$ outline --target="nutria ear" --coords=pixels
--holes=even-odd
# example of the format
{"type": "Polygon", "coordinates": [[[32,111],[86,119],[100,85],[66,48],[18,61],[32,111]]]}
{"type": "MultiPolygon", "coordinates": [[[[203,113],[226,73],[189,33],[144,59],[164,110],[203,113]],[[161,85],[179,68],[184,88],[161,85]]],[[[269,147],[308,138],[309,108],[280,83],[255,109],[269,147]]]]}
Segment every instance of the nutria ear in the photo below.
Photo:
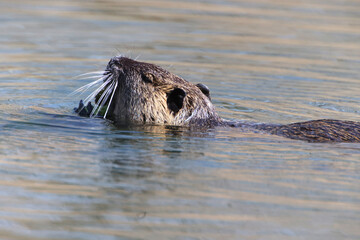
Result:
{"type": "Polygon", "coordinates": [[[211,100],[210,93],[210,92],[209,88],[205,85],[201,83],[196,84],[196,86],[201,90],[203,94],[209,98],[209,100],[211,100]]]}
{"type": "Polygon", "coordinates": [[[174,114],[178,113],[178,112],[183,106],[184,99],[186,95],[185,91],[179,88],[176,88],[174,89],[168,93],[167,98],[167,103],[168,107],[174,114]]]}

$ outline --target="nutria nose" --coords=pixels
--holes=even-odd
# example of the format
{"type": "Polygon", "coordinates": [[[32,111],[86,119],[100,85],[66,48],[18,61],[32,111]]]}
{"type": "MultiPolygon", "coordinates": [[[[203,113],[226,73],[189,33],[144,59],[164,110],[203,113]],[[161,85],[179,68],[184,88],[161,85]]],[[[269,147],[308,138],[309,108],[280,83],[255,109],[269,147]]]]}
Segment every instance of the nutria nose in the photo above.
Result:
{"type": "Polygon", "coordinates": [[[111,58],[106,68],[106,69],[110,71],[115,69],[118,70],[122,69],[123,67],[122,63],[121,62],[121,57],[115,57],[111,58]]]}
{"type": "Polygon", "coordinates": [[[115,57],[111,59],[110,62],[112,64],[117,66],[121,66],[121,58],[117,57],[115,57]]]}
{"type": "Polygon", "coordinates": [[[116,67],[116,69],[120,69],[130,67],[134,67],[132,66],[136,65],[136,61],[133,60],[126,57],[120,56],[116,56],[111,59],[108,65],[109,66],[113,68],[116,67]]]}

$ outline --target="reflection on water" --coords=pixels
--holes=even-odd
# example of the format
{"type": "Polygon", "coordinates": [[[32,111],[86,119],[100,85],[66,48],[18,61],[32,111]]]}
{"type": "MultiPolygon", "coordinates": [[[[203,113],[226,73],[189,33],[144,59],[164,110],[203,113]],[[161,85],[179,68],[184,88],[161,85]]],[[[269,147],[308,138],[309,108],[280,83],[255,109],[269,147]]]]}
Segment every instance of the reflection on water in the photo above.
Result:
{"type": "Polygon", "coordinates": [[[76,116],[70,111],[79,101],[67,95],[89,81],[73,77],[86,72],[103,70],[109,58],[119,53],[156,63],[193,82],[202,82],[210,87],[213,100],[221,116],[227,119],[282,123],[321,118],[359,120],[359,102],[358,90],[360,49],[359,2],[351,0],[315,1],[173,1],[40,1],[0,1],[0,130],[0,239],[296,239],[360,239],[360,158],[359,144],[314,144],[225,128],[200,131],[159,126],[155,127],[120,128],[100,119],[87,119],[76,116]]]}

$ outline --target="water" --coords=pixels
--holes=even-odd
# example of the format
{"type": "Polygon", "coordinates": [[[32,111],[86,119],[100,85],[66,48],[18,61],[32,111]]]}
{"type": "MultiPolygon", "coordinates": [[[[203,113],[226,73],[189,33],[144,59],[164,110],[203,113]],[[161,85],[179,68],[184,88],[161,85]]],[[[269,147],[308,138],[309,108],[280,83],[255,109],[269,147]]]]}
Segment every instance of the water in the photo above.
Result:
{"type": "Polygon", "coordinates": [[[360,144],[315,144],[225,128],[196,131],[170,127],[118,128],[103,120],[82,118],[71,113],[81,97],[68,97],[71,92],[90,81],[74,78],[80,74],[104,69],[110,57],[119,53],[158,64],[194,83],[201,82],[209,87],[219,114],[226,119],[276,123],[286,123],[323,118],[329,118],[359,121],[360,5],[358,0],[302,1],[227,0],[223,1],[94,1],[75,1],[13,0],[0,3],[0,239],[12,239],[210,239],[360,239],[360,144]]]}

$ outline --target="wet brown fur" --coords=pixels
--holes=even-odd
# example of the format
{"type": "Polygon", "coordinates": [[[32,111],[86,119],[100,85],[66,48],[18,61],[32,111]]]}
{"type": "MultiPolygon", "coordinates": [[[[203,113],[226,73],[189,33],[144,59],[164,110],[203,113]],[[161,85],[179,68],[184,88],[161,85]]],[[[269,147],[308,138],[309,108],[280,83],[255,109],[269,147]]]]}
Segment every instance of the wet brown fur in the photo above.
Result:
{"type": "Polygon", "coordinates": [[[197,86],[153,64],[140,62],[124,57],[116,57],[110,60],[106,70],[112,73],[112,78],[118,82],[118,86],[115,93],[114,98],[110,106],[110,113],[109,118],[118,123],[133,124],[156,124],[179,125],[216,125],[221,120],[210,100],[197,86]],[[176,91],[185,93],[181,108],[177,111],[174,111],[171,106],[177,105],[170,101],[172,94],[177,96],[176,91]]]}
{"type": "Polygon", "coordinates": [[[118,86],[111,104],[108,118],[112,120],[116,123],[137,124],[153,124],[201,126],[214,126],[221,125],[246,127],[264,132],[289,138],[313,142],[360,142],[360,122],[333,120],[326,119],[295,123],[283,125],[263,124],[230,124],[226,121],[221,119],[217,114],[209,96],[197,86],[163,69],[156,65],[137,61],[123,57],[114,57],[108,64],[106,71],[111,72],[113,80],[118,82],[118,86]],[[182,89],[185,93],[181,108],[177,111],[171,110],[173,105],[169,101],[169,97],[174,90],[181,93],[182,89]]]}
{"type": "Polygon", "coordinates": [[[273,126],[263,129],[270,133],[286,137],[293,139],[302,140],[310,142],[360,142],[360,123],[358,122],[337,120],[327,119],[323,119],[319,120],[313,120],[311,121],[294,123],[285,125],[273,126]]]}

